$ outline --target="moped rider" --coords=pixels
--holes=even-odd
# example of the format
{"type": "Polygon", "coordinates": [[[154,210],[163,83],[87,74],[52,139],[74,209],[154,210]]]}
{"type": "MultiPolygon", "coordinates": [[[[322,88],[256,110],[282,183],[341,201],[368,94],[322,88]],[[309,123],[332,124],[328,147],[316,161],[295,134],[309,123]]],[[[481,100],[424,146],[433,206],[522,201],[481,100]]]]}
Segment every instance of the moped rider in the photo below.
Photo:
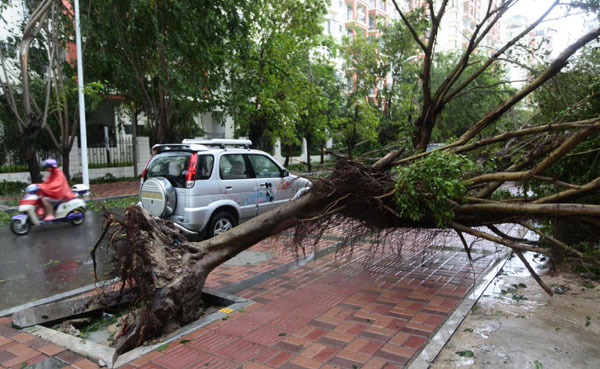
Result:
{"type": "Polygon", "coordinates": [[[42,169],[48,169],[49,175],[44,183],[39,184],[39,188],[43,194],[41,201],[44,207],[45,213],[44,221],[47,221],[55,219],[54,206],[62,202],[71,200],[75,197],[62,170],[58,166],[58,162],[50,157],[42,162],[42,169]]]}

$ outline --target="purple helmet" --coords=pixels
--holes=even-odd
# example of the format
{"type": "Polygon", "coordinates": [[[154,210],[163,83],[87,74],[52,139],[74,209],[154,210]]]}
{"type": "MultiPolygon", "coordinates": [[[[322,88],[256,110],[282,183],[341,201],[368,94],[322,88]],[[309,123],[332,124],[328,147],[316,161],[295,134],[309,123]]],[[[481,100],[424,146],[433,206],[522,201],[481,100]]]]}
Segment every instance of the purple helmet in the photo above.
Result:
{"type": "Polygon", "coordinates": [[[58,164],[56,160],[51,158],[48,158],[42,162],[42,168],[45,169],[49,167],[58,167],[58,164]]]}

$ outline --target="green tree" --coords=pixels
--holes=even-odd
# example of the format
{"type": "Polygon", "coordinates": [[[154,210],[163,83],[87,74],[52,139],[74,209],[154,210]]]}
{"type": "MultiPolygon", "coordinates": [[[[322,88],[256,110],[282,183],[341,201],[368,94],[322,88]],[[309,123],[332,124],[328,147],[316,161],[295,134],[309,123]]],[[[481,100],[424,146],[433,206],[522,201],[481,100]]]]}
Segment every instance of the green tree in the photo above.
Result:
{"type": "Polygon", "coordinates": [[[355,152],[355,147],[360,143],[364,141],[373,142],[377,140],[377,128],[379,121],[379,115],[377,111],[365,98],[358,97],[354,99],[348,99],[337,124],[337,139],[344,144],[348,152],[348,159],[353,160],[355,152]]]}
{"type": "MultiPolygon", "coordinates": [[[[437,142],[444,142],[452,138],[458,137],[465,133],[469,127],[483,115],[495,107],[515,92],[500,65],[495,65],[484,71],[468,84],[462,92],[449,101],[439,116],[431,136],[437,142]]],[[[451,70],[452,66],[456,64],[460,55],[451,53],[438,55],[432,69],[432,84],[434,88],[442,84],[444,79],[451,70]]],[[[470,73],[481,66],[481,62],[486,57],[475,54],[470,57],[474,60],[466,69],[465,73],[470,73]]],[[[464,75],[458,79],[456,83],[463,83],[464,75]]]]}
{"type": "Polygon", "coordinates": [[[113,89],[147,117],[151,136],[155,142],[175,142],[187,134],[193,121],[191,117],[201,111],[211,111],[215,108],[223,105],[226,98],[223,88],[232,55],[240,52],[241,45],[248,40],[248,23],[253,19],[251,2],[243,0],[188,0],[180,1],[158,0],[149,1],[129,0],[86,1],[81,9],[89,9],[82,17],[86,38],[86,73],[94,78],[107,81],[113,89]]]}
{"type": "MultiPolygon", "coordinates": [[[[381,50],[385,63],[389,70],[385,84],[378,90],[377,99],[382,115],[379,127],[379,141],[381,145],[396,144],[403,146],[410,146],[411,125],[418,112],[422,92],[419,82],[419,74],[420,70],[419,55],[420,51],[407,26],[402,22],[394,21],[388,26],[382,28],[381,43],[381,50]]],[[[425,17],[423,9],[419,8],[407,15],[417,33],[423,33],[429,25],[428,19],[425,17]]]]}
{"type": "Polygon", "coordinates": [[[305,72],[309,54],[322,44],[322,22],[326,9],[326,2],[322,0],[310,0],[306,1],[284,0],[275,2],[263,0],[253,2],[255,16],[246,46],[242,52],[233,56],[234,60],[230,73],[228,89],[232,95],[227,109],[236,121],[238,134],[248,136],[254,146],[270,152],[277,138],[281,138],[283,146],[298,144],[302,138],[297,136],[295,125],[304,94],[299,96],[299,86],[303,84],[306,77],[305,72]]]}
{"type": "MultiPolygon", "coordinates": [[[[37,158],[37,149],[49,150],[53,146],[61,155],[65,174],[69,177],[69,154],[76,136],[79,120],[76,100],[77,92],[74,80],[74,70],[64,57],[70,42],[70,37],[74,32],[72,11],[64,3],[56,0],[44,0],[42,1],[25,1],[23,4],[29,15],[17,29],[12,30],[8,41],[16,48],[18,44],[18,53],[6,54],[0,49],[0,59],[3,71],[0,75],[0,85],[3,97],[16,119],[16,126],[21,146],[17,153],[22,153],[28,166],[32,182],[38,182],[42,179],[37,158]],[[12,66],[17,68],[17,81],[10,79],[12,66]],[[18,65],[11,66],[11,60],[18,60],[18,65]],[[45,131],[48,137],[39,134],[45,131]]],[[[1,2],[0,10],[4,11],[11,5],[7,2],[1,2]]]]}

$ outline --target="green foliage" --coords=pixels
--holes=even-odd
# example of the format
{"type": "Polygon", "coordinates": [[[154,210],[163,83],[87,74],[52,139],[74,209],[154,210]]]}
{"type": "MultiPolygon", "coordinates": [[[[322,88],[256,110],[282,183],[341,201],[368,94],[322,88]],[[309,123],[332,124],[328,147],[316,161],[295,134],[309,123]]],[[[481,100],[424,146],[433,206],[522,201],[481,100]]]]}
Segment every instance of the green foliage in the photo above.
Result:
{"type": "Polygon", "coordinates": [[[327,45],[322,36],[322,23],[327,3],[323,0],[310,0],[306,1],[286,0],[274,1],[261,0],[254,1],[252,9],[253,21],[249,26],[249,34],[241,51],[231,56],[231,65],[227,88],[233,92],[227,102],[226,111],[236,119],[237,134],[249,137],[255,147],[270,151],[275,141],[281,137],[283,147],[297,145],[302,141],[298,131],[308,131],[312,136],[321,124],[326,102],[322,97],[324,95],[313,77],[311,81],[310,72],[317,68],[313,64],[319,64],[317,47],[327,45]],[[297,129],[296,124],[300,121],[307,121],[302,117],[312,117],[309,127],[297,129]]]}
{"type": "MultiPolygon", "coordinates": [[[[448,103],[437,120],[432,137],[435,142],[444,142],[453,137],[459,137],[474,123],[508,97],[515,91],[507,82],[504,70],[497,65],[488,68],[465,88],[462,93],[448,103]]],[[[460,59],[461,55],[453,53],[437,54],[432,71],[432,83],[435,89],[443,81],[460,59]]],[[[456,82],[459,84],[480,67],[485,57],[474,53],[470,59],[479,61],[470,63],[462,77],[456,82]]],[[[493,126],[505,124],[501,120],[493,126]]]]}
{"type": "Polygon", "coordinates": [[[336,138],[345,145],[348,151],[348,156],[351,161],[354,155],[354,148],[362,141],[369,141],[374,142],[377,138],[377,127],[379,123],[379,116],[376,109],[363,99],[357,96],[356,100],[349,100],[342,111],[341,116],[337,122],[337,131],[336,138]]]}
{"type": "Polygon", "coordinates": [[[451,153],[438,151],[431,154],[424,159],[399,169],[395,190],[395,198],[396,208],[400,215],[408,217],[413,220],[418,220],[425,216],[432,216],[438,227],[448,227],[454,216],[452,201],[462,200],[467,193],[467,188],[463,179],[475,168],[475,164],[464,156],[451,153]]]}
{"type": "Polygon", "coordinates": [[[225,103],[221,87],[226,78],[232,56],[241,53],[247,39],[248,24],[254,20],[252,2],[245,0],[186,0],[180,1],[158,0],[153,1],[123,0],[88,1],[82,3],[82,25],[83,31],[86,35],[86,75],[94,79],[108,81],[110,87],[139,113],[143,112],[148,119],[152,142],[174,142],[194,131],[193,117],[199,112],[212,111],[225,103]]]}
{"type": "Polygon", "coordinates": [[[24,190],[27,185],[26,183],[17,181],[9,181],[3,180],[0,184],[0,196],[7,196],[19,194],[24,190]]]}

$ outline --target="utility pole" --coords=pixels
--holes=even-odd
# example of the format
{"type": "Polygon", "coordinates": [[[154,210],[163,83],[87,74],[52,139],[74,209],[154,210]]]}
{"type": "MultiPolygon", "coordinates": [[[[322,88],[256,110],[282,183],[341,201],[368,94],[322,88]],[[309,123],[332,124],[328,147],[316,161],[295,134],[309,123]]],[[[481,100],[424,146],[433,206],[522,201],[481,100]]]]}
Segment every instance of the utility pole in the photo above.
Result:
{"type": "Polygon", "coordinates": [[[88,163],[87,141],[86,130],[85,102],[83,93],[84,85],[82,61],[83,57],[81,43],[80,27],[79,8],[79,0],[74,0],[75,6],[75,12],[76,40],[77,62],[78,95],[79,99],[80,136],[81,148],[81,152],[82,174],[84,185],[89,186],[88,163]]]}

